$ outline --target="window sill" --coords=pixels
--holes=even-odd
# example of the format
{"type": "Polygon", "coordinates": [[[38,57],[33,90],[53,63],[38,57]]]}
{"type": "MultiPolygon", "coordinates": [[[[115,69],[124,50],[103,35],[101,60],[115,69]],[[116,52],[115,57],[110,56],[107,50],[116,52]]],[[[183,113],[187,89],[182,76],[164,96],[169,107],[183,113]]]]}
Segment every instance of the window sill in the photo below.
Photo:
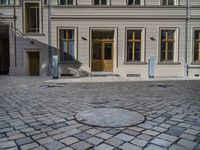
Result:
{"type": "Polygon", "coordinates": [[[180,65],[182,63],[178,62],[159,62],[156,64],[161,65],[180,65]]]}
{"type": "Polygon", "coordinates": [[[23,33],[23,36],[45,36],[45,34],[43,33],[23,33]]]}
{"type": "Polygon", "coordinates": [[[191,65],[200,65],[200,62],[192,62],[191,65]]]}
{"type": "Polygon", "coordinates": [[[148,63],[144,62],[124,62],[124,65],[146,65],[148,63]]]}
{"type": "Polygon", "coordinates": [[[81,64],[77,61],[63,61],[58,64],[62,65],[74,65],[81,64]]]}

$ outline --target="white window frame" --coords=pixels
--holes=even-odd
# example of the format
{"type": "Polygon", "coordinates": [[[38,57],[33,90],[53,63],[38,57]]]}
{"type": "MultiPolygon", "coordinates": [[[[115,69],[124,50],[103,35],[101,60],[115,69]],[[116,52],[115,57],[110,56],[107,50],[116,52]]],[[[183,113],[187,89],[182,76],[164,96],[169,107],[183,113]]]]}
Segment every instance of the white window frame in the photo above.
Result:
{"type": "Polygon", "coordinates": [[[179,0],[174,0],[174,5],[162,5],[162,0],[158,1],[160,2],[160,6],[170,6],[168,7],[173,6],[178,6],[179,4],[179,0]]]}
{"type": "Polygon", "coordinates": [[[125,53],[124,62],[127,63],[145,63],[146,61],[145,57],[146,53],[146,46],[145,48],[146,44],[146,28],[144,27],[126,27],[125,30],[125,50],[124,55],[125,53]],[[128,56],[127,51],[127,31],[129,30],[141,30],[141,58],[140,62],[134,61],[133,62],[129,62],[127,59],[127,54],[128,56]]]}
{"type": "Polygon", "coordinates": [[[135,4],[129,5],[128,2],[130,0],[126,0],[126,5],[129,6],[141,6],[145,5],[145,0],[140,0],[140,5],[133,5],[135,4]]]}
{"type": "Polygon", "coordinates": [[[159,38],[158,43],[158,54],[157,52],[158,60],[157,58],[158,63],[179,63],[179,28],[177,27],[160,27],[159,29],[158,40],[159,38]],[[162,62],[160,57],[161,51],[161,31],[163,30],[173,30],[175,31],[174,40],[175,40],[174,45],[174,50],[173,59],[175,59],[171,62],[162,62]]]}
{"type": "Polygon", "coordinates": [[[195,61],[194,58],[194,51],[195,37],[195,32],[196,30],[200,31],[200,27],[193,27],[192,32],[192,36],[191,34],[192,40],[192,63],[196,64],[194,63],[196,63],[200,64],[200,61],[195,61]]]}
{"type": "Polygon", "coordinates": [[[78,40],[78,28],[76,27],[62,27],[58,26],[57,29],[57,47],[59,51],[58,50],[58,54],[59,60],[61,64],[70,63],[75,63],[77,61],[78,57],[78,42],[77,44],[78,40]],[[72,61],[61,61],[60,52],[60,30],[74,30],[74,59],[76,60],[72,61]]]}
{"type": "Polygon", "coordinates": [[[43,32],[42,29],[42,25],[43,25],[42,20],[41,17],[42,19],[42,15],[41,11],[42,13],[41,5],[41,1],[39,0],[34,1],[26,0],[23,2],[23,30],[25,34],[41,34],[43,32]],[[27,3],[38,3],[39,5],[39,32],[26,32],[26,15],[25,13],[26,11],[25,12],[26,8],[25,4],[27,3]]]}

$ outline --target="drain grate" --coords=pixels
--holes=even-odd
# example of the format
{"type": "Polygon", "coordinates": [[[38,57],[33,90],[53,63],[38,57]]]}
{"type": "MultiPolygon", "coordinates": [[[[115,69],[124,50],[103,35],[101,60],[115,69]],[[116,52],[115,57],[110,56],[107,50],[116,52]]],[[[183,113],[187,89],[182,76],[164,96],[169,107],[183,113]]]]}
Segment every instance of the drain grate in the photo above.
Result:
{"type": "Polygon", "coordinates": [[[64,85],[53,84],[50,84],[46,85],[40,85],[40,88],[49,88],[60,87],[64,87],[64,85]]]}
{"type": "Polygon", "coordinates": [[[152,85],[148,85],[148,87],[153,87],[166,88],[173,87],[175,85],[162,84],[150,84],[152,85]]]}

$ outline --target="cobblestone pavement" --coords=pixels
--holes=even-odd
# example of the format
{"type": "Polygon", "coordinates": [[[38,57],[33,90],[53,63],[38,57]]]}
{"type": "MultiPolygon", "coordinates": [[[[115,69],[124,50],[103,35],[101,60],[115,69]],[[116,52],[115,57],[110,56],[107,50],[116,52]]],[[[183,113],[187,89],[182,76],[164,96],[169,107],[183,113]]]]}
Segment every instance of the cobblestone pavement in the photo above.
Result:
{"type": "Polygon", "coordinates": [[[68,83],[63,85],[53,86],[46,86],[43,81],[48,80],[50,77],[18,77],[0,76],[0,149],[7,149],[12,150],[19,149],[46,150],[44,149],[55,150],[61,149],[64,150],[83,150],[87,149],[92,150],[138,150],[142,149],[149,150],[163,150],[167,149],[174,150],[187,150],[191,149],[200,150],[200,81],[170,81],[111,83],[68,83]],[[74,120],[74,116],[77,112],[91,108],[97,107],[111,107],[116,108],[118,107],[133,110],[145,115],[146,121],[136,126],[121,128],[101,128],[84,125],[74,120]]]}

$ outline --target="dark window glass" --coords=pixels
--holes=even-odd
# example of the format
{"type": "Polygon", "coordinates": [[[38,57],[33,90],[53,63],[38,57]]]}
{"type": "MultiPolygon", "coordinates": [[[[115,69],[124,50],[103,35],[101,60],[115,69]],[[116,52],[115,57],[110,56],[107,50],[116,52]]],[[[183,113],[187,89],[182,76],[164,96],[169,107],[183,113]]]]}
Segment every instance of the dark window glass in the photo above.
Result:
{"type": "Polygon", "coordinates": [[[198,30],[196,30],[195,33],[195,38],[194,42],[195,40],[194,45],[194,61],[200,61],[200,31],[198,30]]]}
{"type": "Polygon", "coordinates": [[[60,5],[73,5],[73,0],[60,0],[60,5]]]}
{"type": "Polygon", "coordinates": [[[64,30],[60,30],[60,57],[61,61],[73,61],[75,60],[74,55],[74,30],[68,30],[62,29],[64,30]]]}
{"type": "Polygon", "coordinates": [[[140,5],[140,0],[135,0],[135,5],[140,5]]]}
{"type": "Polygon", "coordinates": [[[0,0],[0,4],[9,4],[9,0],[0,0]]]}
{"type": "Polygon", "coordinates": [[[137,30],[133,32],[135,32],[135,39],[137,40],[141,40],[141,30],[137,30]]]}
{"type": "Polygon", "coordinates": [[[127,61],[132,61],[132,46],[133,46],[131,42],[128,42],[127,45],[127,61]]]}
{"type": "Polygon", "coordinates": [[[133,4],[134,0],[128,0],[128,5],[133,5],[134,3],[133,4]]]}
{"type": "Polygon", "coordinates": [[[173,61],[174,57],[173,59],[174,55],[173,57],[174,53],[174,44],[175,40],[174,39],[175,31],[173,30],[162,30],[161,33],[161,46],[160,59],[161,63],[163,61],[173,61]]]}
{"type": "Polygon", "coordinates": [[[101,44],[99,43],[94,43],[93,46],[93,59],[101,59],[101,44]]]}
{"type": "Polygon", "coordinates": [[[110,42],[109,44],[105,44],[104,49],[104,59],[110,60],[111,58],[112,60],[112,45],[110,42]]]}
{"type": "Polygon", "coordinates": [[[141,61],[141,32],[143,31],[139,30],[128,30],[127,33],[127,61],[141,61]]]}
{"type": "Polygon", "coordinates": [[[26,3],[25,6],[25,26],[26,30],[24,30],[28,33],[29,32],[39,32],[39,23],[40,25],[39,20],[40,20],[39,17],[40,19],[39,14],[39,3],[26,3]]]}
{"type": "Polygon", "coordinates": [[[104,5],[108,4],[107,3],[107,0],[101,0],[101,4],[104,5]]]}
{"type": "Polygon", "coordinates": [[[174,0],[168,0],[168,5],[174,5],[174,0]]]}

